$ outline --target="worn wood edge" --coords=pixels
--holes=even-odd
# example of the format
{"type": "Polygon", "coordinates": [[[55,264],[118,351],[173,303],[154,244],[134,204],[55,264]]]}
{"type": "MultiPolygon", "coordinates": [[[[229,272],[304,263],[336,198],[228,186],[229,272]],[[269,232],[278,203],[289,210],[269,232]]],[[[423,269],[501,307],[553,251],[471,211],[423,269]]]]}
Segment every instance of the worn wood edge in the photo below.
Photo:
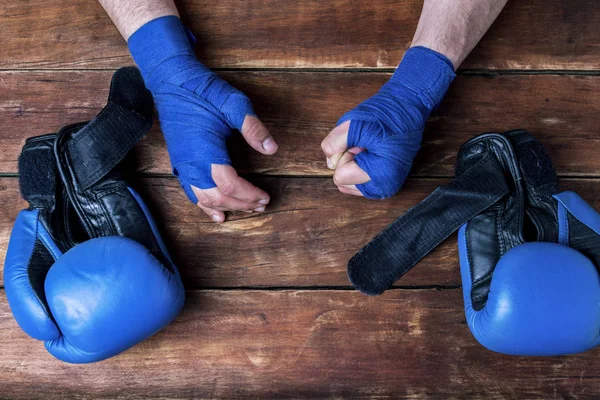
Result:
{"type": "MultiPolygon", "coordinates": [[[[422,1],[365,4],[348,1],[323,6],[320,2],[302,1],[274,6],[274,1],[251,2],[247,12],[224,2],[182,0],[177,3],[184,21],[195,33],[198,39],[198,54],[209,66],[284,67],[322,66],[327,67],[396,66],[411,41],[420,13],[422,1]],[[365,17],[355,18],[352,12],[358,12],[365,17]],[[282,30],[281,20],[289,21],[282,30]]],[[[593,0],[569,2],[539,0],[527,3],[509,2],[488,33],[466,61],[467,65],[521,69],[552,68],[579,69],[596,68],[598,64],[593,45],[599,16],[593,0]]],[[[98,3],[88,4],[82,1],[70,2],[63,0],[43,4],[24,2],[8,5],[2,11],[6,20],[4,36],[13,39],[5,51],[10,55],[5,65],[30,66],[35,65],[85,67],[91,65],[109,66],[131,61],[125,44],[98,3]],[[46,48],[54,57],[41,57],[39,48],[46,48]],[[66,21],[59,23],[59,11],[66,21]],[[35,28],[30,26],[37,17],[35,28]]]]}
{"type": "MultiPolygon", "coordinates": [[[[452,177],[456,152],[463,142],[479,133],[519,128],[528,129],[545,144],[555,162],[560,176],[600,177],[600,167],[592,161],[600,143],[596,138],[597,122],[594,117],[600,112],[600,77],[547,75],[519,76],[502,75],[498,76],[460,76],[453,84],[440,108],[432,115],[426,127],[422,148],[415,161],[412,176],[437,177],[452,177]]],[[[322,73],[236,72],[223,75],[226,79],[246,92],[254,102],[255,108],[280,144],[279,151],[274,156],[263,156],[251,149],[238,134],[233,136],[230,148],[234,165],[242,174],[255,173],[276,176],[331,176],[320,147],[321,141],[334,126],[339,117],[365,98],[376,92],[389,77],[389,73],[322,73]]],[[[17,158],[26,136],[45,133],[67,124],[91,118],[105,105],[110,77],[108,72],[52,72],[42,73],[8,72],[0,73],[7,89],[0,94],[0,118],[4,121],[0,141],[5,150],[0,157],[0,172],[16,174],[17,158]],[[69,100],[60,98],[68,89],[71,94],[69,100]]],[[[152,176],[170,174],[169,160],[159,126],[156,122],[147,137],[138,143],[133,152],[138,160],[138,171],[152,176]]]]}
{"type": "MultiPolygon", "coordinates": [[[[267,190],[272,195],[272,204],[263,215],[251,215],[235,213],[228,216],[228,222],[218,225],[190,204],[174,179],[142,178],[135,186],[147,203],[177,265],[187,288],[208,288],[233,290],[273,288],[277,290],[292,288],[352,290],[347,277],[346,266],[349,259],[378,233],[405,211],[419,202],[447,180],[431,179],[409,179],[402,194],[381,203],[340,194],[329,180],[320,178],[262,178],[254,183],[267,190]],[[344,241],[338,236],[343,232],[344,241]]],[[[451,289],[461,285],[455,233],[435,249],[394,285],[397,289],[416,288],[451,289]]],[[[561,185],[564,189],[575,190],[596,209],[600,209],[600,180],[564,179],[561,185]]],[[[0,213],[0,255],[5,254],[14,220],[19,210],[27,206],[23,200],[8,203],[0,213]]],[[[0,197],[10,198],[19,196],[16,178],[1,178],[0,183],[0,197]]]]}
{"type": "Polygon", "coordinates": [[[59,362],[46,353],[42,343],[30,339],[18,328],[5,302],[0,301],[0,329],[12,339],[0,342],[3,396],[17,398],[81,396],[88,398],[265,398],[270,397],[285,398],[459,398],[469,396],[488,398],[527,398],[572,397],[600,391],[600,380],[595,374],[598,349],[570,357],[511,357],[491,352],[476,342],[466,324],[460,290],[437,292],[422,290],[409,292],[389,292],[378,298],[368,297],[358,293],[290,291],[276,293],[255,291],[242,293],[199,291],[190,292],[182,313],[164,330],[120,355],[97,364],[71,365],[59,362]]]}

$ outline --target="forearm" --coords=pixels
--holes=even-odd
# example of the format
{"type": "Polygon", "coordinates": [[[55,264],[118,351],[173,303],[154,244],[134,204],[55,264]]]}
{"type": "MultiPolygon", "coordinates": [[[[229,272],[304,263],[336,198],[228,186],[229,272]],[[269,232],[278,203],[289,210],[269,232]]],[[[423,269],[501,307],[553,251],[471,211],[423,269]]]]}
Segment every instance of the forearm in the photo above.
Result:
{"type": "Polygon", "coordinates": [[[456,70],[480,40],[502,10],[508,0],[425,0],[418,26],[412,42],[412,47],[419,46],[427,47],[444,55],[451,61],[456,70]]]}
{"type": "Polygon", "coordinates": [[[179,16],[178,12],[173,0],[130,0],[126,1],[120,0],[98,0],[101,4],[126,41],[138,29],[146,23],[157,18],[170,15],[179,16]]]}

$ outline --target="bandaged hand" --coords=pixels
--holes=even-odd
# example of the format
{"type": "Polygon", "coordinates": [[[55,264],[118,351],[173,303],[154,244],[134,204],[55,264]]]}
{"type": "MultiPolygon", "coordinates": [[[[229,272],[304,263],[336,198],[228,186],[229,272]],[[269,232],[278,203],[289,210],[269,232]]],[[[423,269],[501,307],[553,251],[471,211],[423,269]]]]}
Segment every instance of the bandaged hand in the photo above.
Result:
{"type": "Polygon", "coordinates": [[[216,221],[221,223],[225,218],[224,211],[253,211],[262,212],[269,201],[269,195],[239,176],[232,166],[225,142],[235,128],[239,130],[251,147],[263,154],[269,155],[276,153],[277,145],[262,122],[256,117],[250,100],[197,60],[185,28],[176,16],[166,16],[150,21],[132,34],[128,41],[130,52],[141,71],[147,87],[153,95],[171,161],[173,173],[179,178],[180,183],[188,198],[216,221]]]}
{"type": "Polygon", "coordinates": [[[340,192],[375,199],[381,199],[393,196],[399,191],[411,169],[413,161],[420,147],[425,124],[430,114],[441,102],[455,75],[453,65],[445,56],[424,47],[415,47],[409,49],[391,79],[381,88],[379,92],[342,116],[337,125],[322,142],[322,148],[327,158],[327,166],[334,171],[334,181],[340,192]]]}

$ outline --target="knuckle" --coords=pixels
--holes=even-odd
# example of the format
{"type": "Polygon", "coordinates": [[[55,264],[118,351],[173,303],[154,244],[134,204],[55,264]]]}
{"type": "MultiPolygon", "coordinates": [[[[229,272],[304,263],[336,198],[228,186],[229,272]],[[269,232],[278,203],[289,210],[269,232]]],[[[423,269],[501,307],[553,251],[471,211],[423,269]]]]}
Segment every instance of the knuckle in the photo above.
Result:
{"type": "Polygon", "coordinates": [[[209,200],[209,198],[208,197],[204,191],[198,191],[200,192],[196,192],[198,203],[203,206],[208,206],[209,200]]]}
{"type": "Polygon", "coordinates": [[[336,186],[339,186],[343,184],[342,178],[340,173],[336,171],[333,176],[333,181],[336,186]]]}
{"type": "Polygon", "coordinates": [[[224,203],[224,196],[219,192],[212,195],[211,194],[211,199],[212,205],[216,207],[218,206],[222,206],[224,203]]]}
{"type": "Polygon", "coordinates": [[[218,192],[203,192],[202,198],[199,198],[199,200],[200,204],[206,207],[211,208],[215,207],[220,206],[223,200],[222,195],[218,192]]]}
{"type": "Polygon", "coordinates": [[[234,183],[230,181],[225,181],[219,185],[219,188],[222,193],[226,195],[231,195],[235,193],[236,189],[236,187],[234,183]]]}
{"type": "Polygon", "coordinates": [[[262,128],[262,124],[256,119],[252,118],[247,121],[247,127],[245,131],[245,137],[250,140],[260,140],[266,137],[264,130],[262,128]]]}
{"type": "Polygon", "coordinates": [[[200,206],[201,205],[205,207],[210,208],[211,208],[217,205],[210,199],[211,198],[205,197],[201,199],[199,199],[200,206]]]}
{"type": "Polygon", "coordinates": [[[325,138],[321,143],[321,148],[324,153],[328,155],[333,153],[331,144],[329,139],[327,138],[325,138]]]}

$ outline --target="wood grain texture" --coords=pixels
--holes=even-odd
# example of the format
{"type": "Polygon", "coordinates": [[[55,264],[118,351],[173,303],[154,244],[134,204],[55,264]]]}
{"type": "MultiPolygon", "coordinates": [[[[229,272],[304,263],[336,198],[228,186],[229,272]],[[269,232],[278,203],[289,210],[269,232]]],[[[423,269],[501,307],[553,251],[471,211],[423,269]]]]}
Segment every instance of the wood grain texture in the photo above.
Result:
{"type": "MultiPolygon", "coordinates": [[[[443,104],[427,125],[423,146],[413,169],[413,176],[452,176],[456,153],[460,145],[472,136],[487,131],[523,128],[530,130],[547,146],[560,174],[574,176],[600,176],[600,165],[595,161],[600,149],[597,117],[600,113],[600,77],[543,75],[529,76],[502,75],[498,76],[460,76],[453,84],[443,104]]],[[[225,78],[244,91],[253,99],[257,112],[267,124],[280,145],[279,152],[273,156],[263,156],[248,147],[238,134],[231,144],[233,161],[240,171],[279,175],[331,176],[331,172],[326,168],[320,143],[343,113],[376,92],[390,76],[384,73],[234,72],[222,74],[225,78]]],[[[18,155],[26,137],[54,131],[67,124],[91,118],[105,105],[111,72],[0,72],[1,87],[0,96],[0,172],[15,173],[18,155]]],[[[170,174],[169,161],[157,122],[150,134],[136,148],[140,172],[155,174],[170,174]]]]}
{"type": "MultiPolygon", "coordinates": [[[[272,196],[272,203],[263,215],[239,213],[230,216],[226,223],[218,225],[189,203],[174,178],[143,178],[138,189],[147,200],[179,268],[186,288],[283,287],[350,287],[346,272],[347,261],[374,236],[409,208],[423,199],[446,180],[428,179],[410,180],[400,195],[385,201],[371,201],[341,194],[327,178],[263,178],[252,180],[272,196]]],[[[453,235],[395,284],[401,286],[437,286],[452,287],[460,285],[456,240],[453,235]]],[[[16,178],[0,178],[0,204],[6,205],[0,209],[0,259],[4,259],[11,228],[18,211],[27,204],[15,200],[19,198],[16,178]]],[[[583,179],[562,180],[562,188],[576,191],[596,208],[600,210],[600,181],[583,179]]]]}
{"type": "MultiPolygon", "coordinates": [[[[330,1],[310,0],[289,1],[271,0],[182,0],[177,2],[185,23],[196,33],[198,56],[211,67],[272,68],[361,68],[396,67],[412,39],[422,6],[422,0],[381,0],[377,1],[347,0],[330,1]]],[[[24,68],[113,68],[129,63],[130,59],[125,43],[98,3],[86,0],[24,0],[17,2],[4,2],[0,7],[0,35],[3,39],[0,45],[0,69],[24,68]]],[[[468,68],[515,69],[564,69],[595,70],[600,62],[597,39],[600,32],[600,11],[595,0],[531,0],[526,2],[512,0],[488,33],[462,66],[468,68]]]]}
{"type": "Polygon", "coordinates": [[[46,353],[41,343],[27,337],[17,326],[9,311],[3,291],[0,295],[0,332],[5,340],[0,341],[0,368],[2,397],[16,399],[81,397],[90,398],[308,398],[372,398],[440,399],[472,397],[490,399],[592,398],[600,389],[600,382],[597,378],[598,349],[577,356],[546,358],[521,358],[505,356],[488,351],[476,342],[466,326],[460,290],[394,290],[374,299],[351,291],[211,291],[188,292],[186,305],[181,315],[165,330],[121,355],[100,363],[89,365],[69,365],[56,360],[46,353]]]}
{"type": "MultiPolygon", "coordinates": [[[[600,51],[600,8],[597,0],[545,0],[511,1],[488,33],[461,67],[472,70],[457,77],[440,109],[431,117],[412,175],[400,195],[385,201],[371,201],[339,194],[331,180],[319,145],[340,116],[381,87],[410,44],[423,0],[296,0],[177,0],[183,19],[198,37],[197,56],[210,67],[223,69],[222,76],[247,94],[281,146],[277,155],[268,158],[250,150],[239,136],[230,143],[234,165],[273,197],[265,214],[232,213],[225,224],[216,225],[189,202],[170,173],[169,160],[158,125],[134,149],[139,176],[134,185],[145,198],[180,269],[188,294],[183,313],[163,331],[116,358],[92,365],[71,365],[59,362],[19,329],[8,307],[0,269],[0,398],[22,399],[285,398],[328,399],[449,398],[515,399],[598,398],[598,349],[576,356],[548,358],[515,358],[488,352],[471,337],[464,316],[455,236],[445,241],[384,295],[372,299],[352,290],[345,271],[348,259],[382,229],[450,178],[459,145],[479,132],[527,128],[546,145],[562,178],[562,188],[577,191],[596,208],[600,210],[600,180],[598,120],[600,113],[600,51]],[[524,70],[557,70],[562,75],[525,75],[524,70]],[[515,70],[496,75],[493,70],[515,70]]],[[[0,3],[0,245],[0,260],[4,260],[14,219],[26,204],[19,196],[16,162],[25,138],[54,131],[67,124],[92,118],[104,106],[113,69],[132,63],[126,45],[96,0],[24,0],[0,3]]]]}

